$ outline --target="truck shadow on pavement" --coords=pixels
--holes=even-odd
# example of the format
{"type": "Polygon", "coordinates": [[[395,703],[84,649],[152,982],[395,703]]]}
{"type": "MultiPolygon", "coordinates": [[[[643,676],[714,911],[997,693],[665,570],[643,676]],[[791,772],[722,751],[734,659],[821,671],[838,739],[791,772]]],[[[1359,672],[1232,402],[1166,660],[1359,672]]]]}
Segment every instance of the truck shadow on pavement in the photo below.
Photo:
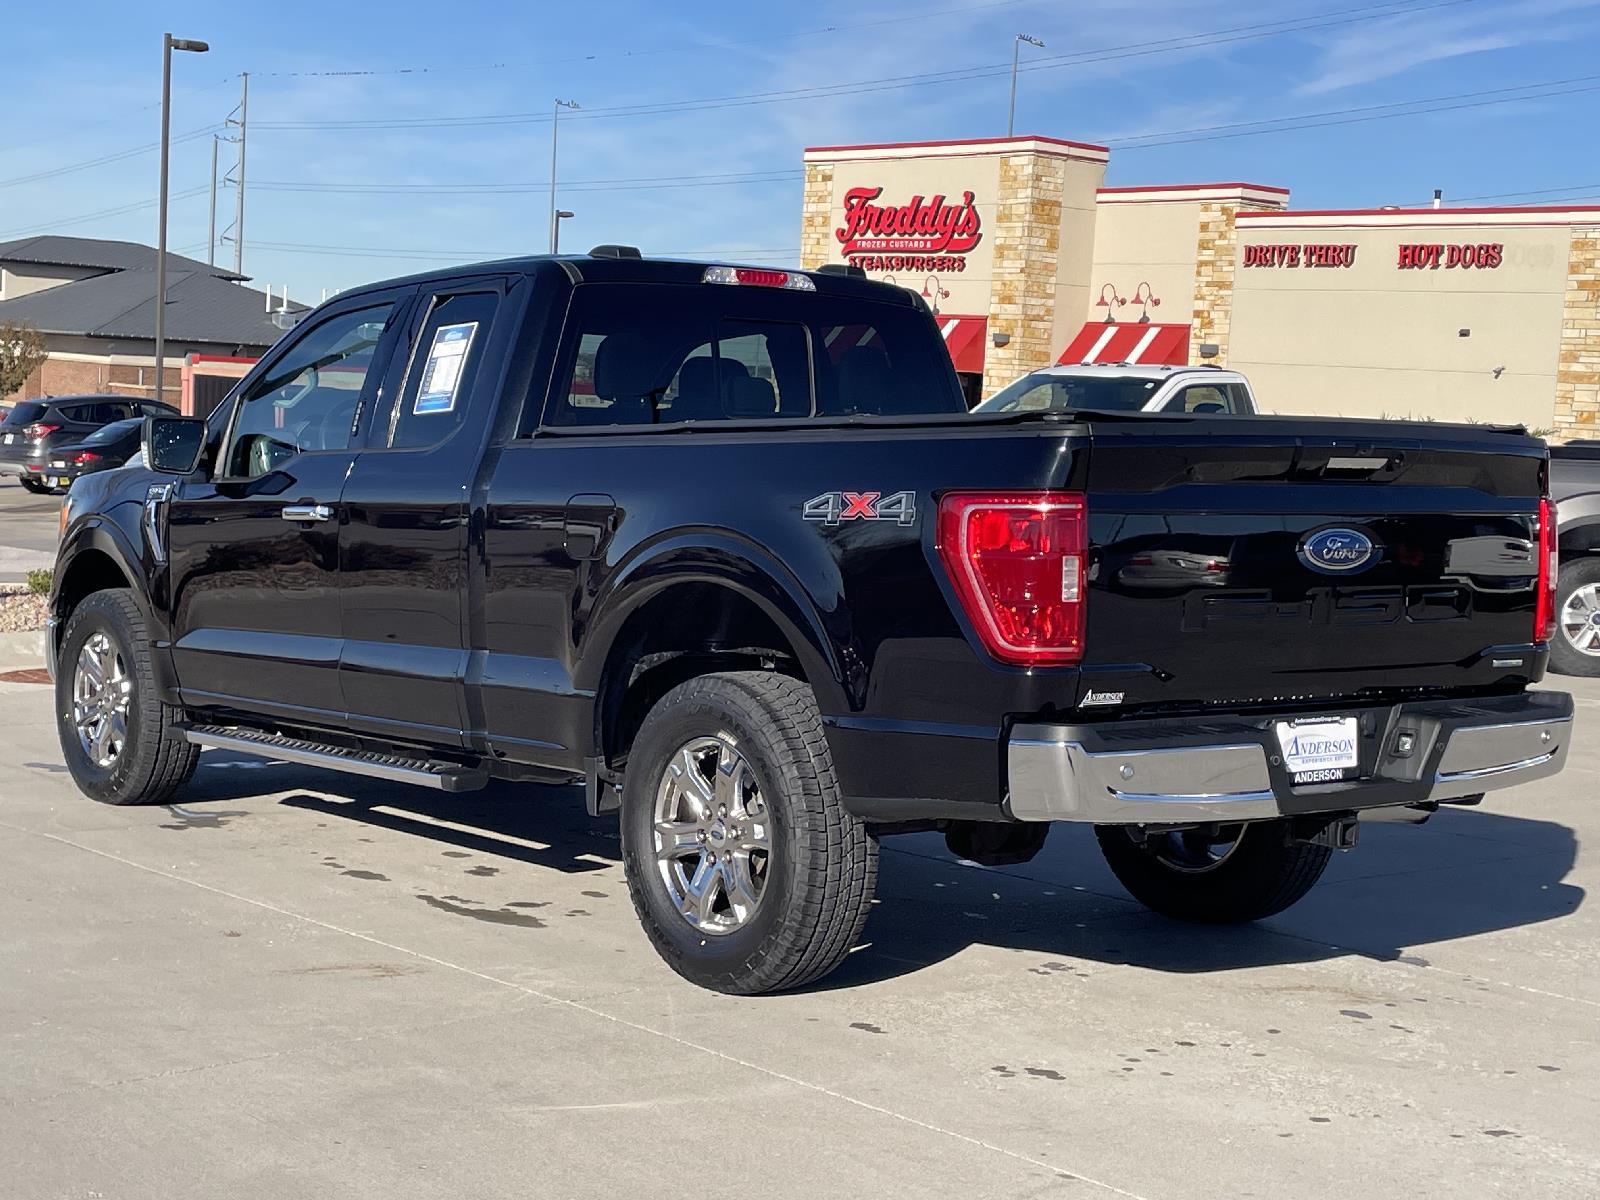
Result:
{"type": "MultiPolygon", "coordinates": [[[[1103,863],[1091,829],[1064,825],[1054,830],[1043,852],[1030,863],[989,869],[950,855],[939,833],[886,838],[881,847],[878,898],[858,949],[818,989],[858,986],[919,971],[978,945],[1024,952],[1017,969],[1043,974],[1079,974],[1108,963],[1176,973],[1201,973],[1353,956],[1427,967],[1426,953],[1411,948],[1565,918],[1583,903],[1584,889],[1563,881],[1574,865],[1578,844],[1572,829],[1559,823],[1478,810],[1446,810],[1421,827],[1381,824],[1364,827],[1358,850],[1336,855],[1321,883],[1292,909],[1260,923],[1227,927],[1190,925],[1151,913],[1127,896],[1103,863]]],[[[184,805],[287,793],[280,805],[427,839],[447,847],[577,874],[604,869],[621,860],[616,817],[588,818],[579,788],[493,782],[483,791],[457,795],[212,752],[181,800],[184,805]]]]}

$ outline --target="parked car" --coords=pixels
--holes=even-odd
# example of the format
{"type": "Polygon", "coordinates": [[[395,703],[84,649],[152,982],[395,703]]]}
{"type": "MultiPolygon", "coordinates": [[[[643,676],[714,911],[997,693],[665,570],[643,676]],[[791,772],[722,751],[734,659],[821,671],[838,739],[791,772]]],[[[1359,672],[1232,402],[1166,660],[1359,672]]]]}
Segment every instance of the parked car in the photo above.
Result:
{"type": "Polygon", "coordinates": [[[60,457],[57,448],[78,441],[111,422],[150,415],[176,416],[179,410],[164,403],[116,395],[60,396],[19,402],[0,424],[0,476],[17,477],[24,488],[36,492],[48,491],[44,473],[51,462],[60,457]]]}
{"type": "Polygon", "coordinates": [[[87,435],[83,440],[60,445],[53,449],[49,458],[38,463],[30,462],[25,465],[26,478],[35,480],[45,489],[67,488],[77,476],[121,467],[140,450],[144,417],[134,417],[110,423],[87,435]]]}
{"type": "Polygon", "coordinates": [[[1258,413],[1258,408],[1246,377],[1237,372],[1209,366],[1189,367],[1126,364],[1116,365],[1084,365],[1057,365],[1029,373],[976,406],[975,413],[1063,412],[1075,410],[1159,412],[1188,412],[1239,415],[1258,413]]]}
{"type": "Polygon", "coordinates": [[[1558,504],[1560,568],[1556,604],[1558,634],[1551,643],[1551,667],[1559,672],[1583,676],[1600,676],[1600,439],[1551,447],[1551,492],[1558,504]]]}
{"type": "Polygon", "coordinates": [[[582,783],[591,814],[615,814],[633,905],[660,956],[688,980],[729,993],[769,992],[819,979],[845,959],[870,913],[880,836],[938,828],[954,851],[981,863],[1026,862],[1058,822],[1090,824],[1115,875],[1146,906],[1189,921],[1250,921],[1294,904],[1369,817],[1408,820],[1561,770],[1572,734],[1572,698],[1540,689],[1552,624],[1554,538],[1544,442],[1509,430],[1439,424],[1195,414],[968,413],[937,327],[919,296],[847,274],[649,261],[617,252],[461,267],[343,292],[282,338],[209,419],[152,418],[142,467],[84,476],[71,488],[50,602],[57,720],[65,762],[82,792],[112,805],[170,802],[207,746],[461,793],[496,780],[582,783]]]}

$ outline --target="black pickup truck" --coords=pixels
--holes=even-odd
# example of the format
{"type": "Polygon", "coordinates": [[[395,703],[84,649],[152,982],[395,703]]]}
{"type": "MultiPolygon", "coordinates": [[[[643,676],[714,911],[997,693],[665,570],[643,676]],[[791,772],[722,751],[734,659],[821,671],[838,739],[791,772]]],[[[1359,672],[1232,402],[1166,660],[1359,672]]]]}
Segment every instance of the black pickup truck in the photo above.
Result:
{"type": "Polygon", "coordinates": [[[1514,431],[1391,422],[1076,412],[969,415],[934,322],[918,296],[850,275],[644,260],[622,247],[586,255],[496,262],[348,291],[315,311],[266,355],[209,420],[151,418],[140,466],[78,479],[67,503],[52,607],[58,724],[67,765],[85,794],[116,805],[169,801],[210,746],[459,792],[496,780],[583,781],[591,813],[618,813],[633,903],[656,949],[683,976],[715,990],[761,992],[809,983],[840,963],[868,917],[881,835],[941,828],[954,851],[986,864],[1027,860],[1055,822],[1090,823],[1114,872],[1140,901],[1178,918],[1216,922],[1258,919],[1294,903],[1370,815],[1408,820],[1561,770],[1573,725],[1569,696],[1529,689],[1546,668],[1556,558],[1544,443],[1514,431]]]}

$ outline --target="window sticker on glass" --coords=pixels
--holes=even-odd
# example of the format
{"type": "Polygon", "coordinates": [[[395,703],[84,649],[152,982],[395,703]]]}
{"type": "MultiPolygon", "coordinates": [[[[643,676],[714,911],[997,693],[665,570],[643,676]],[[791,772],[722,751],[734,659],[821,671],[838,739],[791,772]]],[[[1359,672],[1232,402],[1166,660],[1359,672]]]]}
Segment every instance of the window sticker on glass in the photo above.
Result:
{"type": "Polygon", "coordinates": [[[436,331],[413,406],[414,414],[445,413],[454,410],[463,369],[478,323],[470,322],[442,326],[436,331]]]}

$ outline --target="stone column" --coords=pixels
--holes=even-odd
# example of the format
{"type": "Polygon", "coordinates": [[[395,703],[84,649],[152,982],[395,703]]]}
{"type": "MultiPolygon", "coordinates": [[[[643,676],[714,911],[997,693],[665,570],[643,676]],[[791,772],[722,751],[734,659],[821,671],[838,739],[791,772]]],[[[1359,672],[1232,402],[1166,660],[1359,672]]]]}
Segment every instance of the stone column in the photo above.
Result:
{"type": "Polygon", "coordinates": [[[1241,210],[1271,210],[1271,205],[1229,201],[1203,203],[1200,207],[1195,284],[1195,297],[1190,340],[1190,364],[1195,365],[1209,362],[1221,366],[1227,362],[1233,288],[1238,242],[1236,215],[1241,210]],[[1213,358],[1201,358],[1199,348],[1204,342],[1218,345],[1219,353],[1213,358]]]}
{"type": "Polygon", "coordinates": [[[800,264],[803,269],[814,269],[831,261],[836,243],[832,237],[831,222],[835,214],[832,205],[832,193],[835,169],[833,164],[806,162],[804,169],[804,181],[801,234],[800,264]]]}
{"type": "Polygon", "coordinates": [[[1573,227],[1569,255],[1567,285],[1564,298],[1562,330],[1556,378],[1553,440],[1600,437],[1600,226],[1573,227]]]}
{"type": "Polygon", "coordinates": [[[989,396],[1022,375],[1052,362],[1052,334],[1067,159],[1036,152],[1002,156],[999,165],[999,192],[993,231],[992,287],[982,393],[989,396]],[[1008,336],[1006,345],[994,345],[996,333],[1008,336]]]}

